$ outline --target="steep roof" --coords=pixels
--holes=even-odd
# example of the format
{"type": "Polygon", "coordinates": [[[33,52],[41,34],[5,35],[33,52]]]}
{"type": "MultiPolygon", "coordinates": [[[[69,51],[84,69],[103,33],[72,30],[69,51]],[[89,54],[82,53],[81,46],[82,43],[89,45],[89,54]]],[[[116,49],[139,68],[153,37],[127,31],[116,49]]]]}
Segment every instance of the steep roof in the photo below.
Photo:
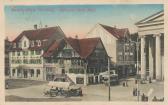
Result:
{"type": "Polygon", "coordinates": [[[152,22],[159,21],[164,21],[162,20],[154,20],[157,18],[164,15],[164,11],[162,10],[158,12],[143,19],[135,23],[135,25],[139,25],[140,24],[152,22]]]}
{"type": "Polygon", "coordinates": [[[80,56],[82,58],[86,58],[91,54],[92,54],[94,50],[100,41],[102,43],[100,38],[87,38],[83,39],[69,38],[65,38],[59,43],[56,42],[52,44],[44,54],[43,56],[48,57],[52,55],[54,53],[55,49],[57,49],[62,41],[64,41],[70,45],[80,56]]]}
{"type": "Polygon", "coordinates": [[[48,57],[52,55],[53,55],[54,51],[59,47],[59,43],[56,41],[54,41],[51,45],[51,47],[50,45],[48,49],[43,55],[44,57],[48,57]]]}
{"type": "Polygon", "coordinates": [[[13,40],[13,42],[18,42],[24,35],[30,40],[39,40],[48,39],[56,33],[60,32],[60,30],[61,30],[59,26],[54,27],[42,28],[39,29],[29,30],[27,30],[23,31],[20,35],[13,40]]]}
{"type": "Polygon", "coordinates": [[[118,39],[123,38],[124,38],[126,33],[128,32],[129,34],[129,32],[128,28],[119,29],[115,27],[107,26],[108,25],[98,24],[101,26],[112,35],[118,39]]]}
{"type": "Polygon", "coordinates": [[[66,38],[66,41],[71,45],[74,50],[77,50],[75,51],[79,53],[77,54],[79,54],[81,58],[87,58],[94,50],[99,42],[101,42],[101,39],[99,38],[90,38],[78,39],[70,38],[66,38]]]}

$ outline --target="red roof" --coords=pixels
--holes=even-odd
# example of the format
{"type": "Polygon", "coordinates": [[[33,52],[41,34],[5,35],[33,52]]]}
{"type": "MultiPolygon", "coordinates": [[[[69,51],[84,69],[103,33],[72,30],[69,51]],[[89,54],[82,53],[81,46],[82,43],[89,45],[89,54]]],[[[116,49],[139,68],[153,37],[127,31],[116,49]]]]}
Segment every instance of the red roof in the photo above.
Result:
{"type": "MultiPolygon", "coordinates": [[[[92,53],[100,41],[102,43],[100,38],[89,38],[81,39],[67,38],[63,39],[65,40],[61,40],[67,42],[80,56],[82,58],[87,58],[91,53],[92,55],[92,53]]],[[[44,57],[48,57],[52,56],[53,52],[54,54],[55,49],[56,49],[58,48],[60,44],[56,42],[54,43],[53,43],[43,55],[44,57]]]]}
{"type": "Polygon", "coordinates": [[[48,57],[52,55],[53,55],[54,51],[59,47],[59,43],[56,41],[54,42],[53,42],[46,52],[43,54],[44,57],[48,57]]]}
{"type": "Polygon", "coordinates": [[[22,51],[22,48],[11,48],[10,52],[11,51],[22,51]]]}
{"type": "Polygon", "coordinates": [[[76,50],[76,51],[80,56],[82,58],[87,58],[94,50],[99,42],[101,42],[101,39],[99,38],[90,38],[80,39],[66,38],[66,41],[71,45],[74,50],[76,50]]]}
{"type": "Polygon", "coordinates": [[[57,27],[53,27],[43,28],[31,30],[27,30],[22,32],[17,38],[13,40],[13,42],[17,42],[25,35],[28,39],[33,40],[39,40],[48,39],[54,35],[56,32],[57,34],[60,28],[58,25],[57,27]]]}
{"type": "Polygon", "coordinates": [[[128,31],[129,33],[128,28],[119,29],[115,27],[108,26],[106,25],[100,24],[101,26],[111,34],[117,38],[119,39],[120,38],[124,38],[125,36],[123,35],[125,35],[128,31]]]}

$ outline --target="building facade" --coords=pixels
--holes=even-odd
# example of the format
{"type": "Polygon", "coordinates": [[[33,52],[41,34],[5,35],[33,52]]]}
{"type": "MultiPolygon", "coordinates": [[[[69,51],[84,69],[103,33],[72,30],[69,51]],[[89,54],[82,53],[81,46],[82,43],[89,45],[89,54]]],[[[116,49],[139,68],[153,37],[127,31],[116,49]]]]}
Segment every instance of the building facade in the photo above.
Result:
{"type": "Polygon", "coordinates": [[[109,26],[101,24],[96,24],[94,28],[89,31],[87,35],[88,38],[96,37],[100,37],[104,45],[108,55],[109,56],[111,57],[111,61],[113,66],[112,68],[115,68],[118,73],[119,77],[125,77],[131,73],[135,71],[135,44],[131,43],[130,40],[130,34],[128,29],[127,28],[121,29],[114,27],[109,26]]]}
{"type": "Polygon", "coordinates": [[[12,47],[12,44],[8,39],[7,37],[5,40],[5,76],[9,76],[10,74],[10,66],[9,53],[12,47]]]}
{"type": "Polygon", "coordinates": [[[136,63],[136,47],[135,43],[130,42],[133,40],[130,41],[131,38],[130,37],[126,37],[117,41],[117,61],[118,73],[120,78],[125,77],[127,77],[131,75],[135,75],[136,73],[135,65],[136,63]]]}
{"type": "Polygon", "coordinates": [[[108,57],[106,51],[102,42],[100,38],[87,38],[83,39],[73,38],[66,38],[60,27],[50,27],[46,28],[43,28],[23,31],[17,38],[12,41],[12,47],[9,53],[10,69],[10,77],[13,78],[17,78],[37,80],[45,80],[50,81],[54,80],[54,78],[59,76],[64,77],[70,81],[77,84],[82,84],[86,85],[88,84],[99,83],[101,80],[99,73],[103,72],[107,70],[107,59],[108,57]]]}
{"type": "Polygon", "coordinates": [[[45,63],[44,67],[46,70],[46,79],[48,80],[52,80],[56,74],[66,74],[74,83],[78,84],[82,84],[86,85],[95,83],[99,83],[101,80],[99,73],[103,72],[107,70],[107,54],[102,43],[100,38],[87,38],[83,39],[71,38],[65,38],[65,39],[60,42],[61,43],[56,43],[56,42],[51,45],[46,53],[44,53],[45,60],[46,64],[45,63]]]}
{"type": "Polygon", "coordinates": [[[10,69],[10,77],[13,78],[36,79],[34,80],[44,80],[45,75],[44,68],[44,61],[43,54],[50,45],[51,43],[52,45],[53,41],[57,41],[58,42],[65,37],[64,33],[63,32],[59,26],[55,27],[50,27],[37,29],[37,26],[34,27],[36,28],[32,30],[28,30],[24,31],[17,37],[12,41],[12,47],[9,53],[10,69]]]}
{"type": "Polygon", "coordinates": [[[164,79],[164,43],[164,13],[165,12],[161,11],[140,21],[135,24],[138,28],[138,34],[141,41],[141,72],[140,72],[142,80],[143,79],[147,79],[149,76],[151,79],[162,80],[164,79]]]}

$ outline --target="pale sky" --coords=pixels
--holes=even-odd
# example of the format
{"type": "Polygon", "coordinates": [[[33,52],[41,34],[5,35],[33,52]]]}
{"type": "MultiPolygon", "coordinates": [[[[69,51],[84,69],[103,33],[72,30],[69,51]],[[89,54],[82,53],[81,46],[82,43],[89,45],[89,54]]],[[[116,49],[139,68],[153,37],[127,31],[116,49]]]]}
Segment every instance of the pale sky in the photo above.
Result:
{"type": "Polygon", "coordinates": [[[115,26],[118,28],[128,28],[131,33],[137,32],[137,28],[134,24],[140,20],[145,18],[151,15],[163,10],[163,5],[161,4],[135,4],[127,5],[129,4],[121,5],[114,4],[108,5],[110,4],[106,5],[40,5],[26,6],[22,5],[18,6],[5,6],[4,11],[5,9],[6,29],[6,37],[7,35],[10,40],[12,40],[18,36],[23,30],[26,30],[33,29],[33,25],[42,23],[43,28],[46,24],[49,28],[51,25],[51,27],[59,25],[66,35],[66,36],[70,36],[75,37],[73,36],[78,35],[80,38],[85,37],[86,33],[90,31],[97,23],[99,23],[111,26],[115,26]]]}

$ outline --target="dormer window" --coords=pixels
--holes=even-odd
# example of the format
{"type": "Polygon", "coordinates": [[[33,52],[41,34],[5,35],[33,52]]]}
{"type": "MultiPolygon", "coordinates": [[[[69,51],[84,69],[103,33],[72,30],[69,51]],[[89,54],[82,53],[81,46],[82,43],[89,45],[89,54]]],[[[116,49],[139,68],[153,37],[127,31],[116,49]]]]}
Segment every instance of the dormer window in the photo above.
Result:
{"type": "Polygon", "coordinates": [[[24,47],[27,47],[27,44],[25,40],[24,43],[24,47]]]}
{"type": "Polygon", "coordinates": [[[31,47],[34,47],[34,41],[31,41],[31,47]]]}
{"type": "Polygon", "coordinates": [[[38,40],[38,46],[41,46],[41,42],[42,41],[38,40]]]}

